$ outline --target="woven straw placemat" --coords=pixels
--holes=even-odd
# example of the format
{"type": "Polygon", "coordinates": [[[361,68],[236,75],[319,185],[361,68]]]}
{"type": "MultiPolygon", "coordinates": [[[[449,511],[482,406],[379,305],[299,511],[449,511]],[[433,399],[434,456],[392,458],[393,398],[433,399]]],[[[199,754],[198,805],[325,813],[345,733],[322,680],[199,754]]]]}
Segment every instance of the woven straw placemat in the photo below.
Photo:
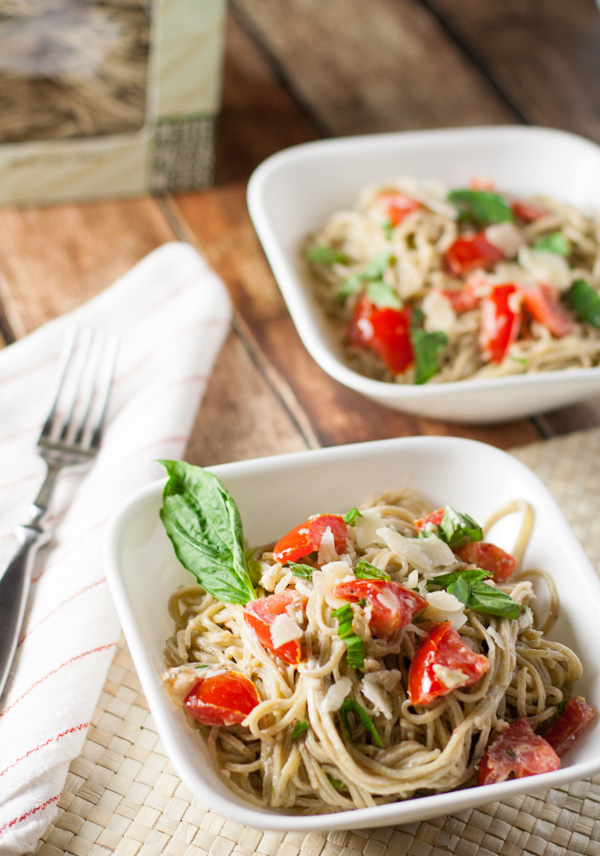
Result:
{"type": "MultiPolygon", "coordinates": [[[[451,852],[465,856],[561,856],[566,853],[600,856],[600,776],[565,787],[523,796],[430,821],[371,830],[298,833],[261,832],[220,818],[194,799],[173,770],[159,740],[126,645],[121,642],[93,718],[82,756],[72,763],[55,824],[50,827],[36,849],[37,856],[160,856],[252,856],[414,856],[442,856],[451,852]]],[[[558,502],[595,567],[600,574],[600,429],[512,450],[546,484],[558,502]]]]}

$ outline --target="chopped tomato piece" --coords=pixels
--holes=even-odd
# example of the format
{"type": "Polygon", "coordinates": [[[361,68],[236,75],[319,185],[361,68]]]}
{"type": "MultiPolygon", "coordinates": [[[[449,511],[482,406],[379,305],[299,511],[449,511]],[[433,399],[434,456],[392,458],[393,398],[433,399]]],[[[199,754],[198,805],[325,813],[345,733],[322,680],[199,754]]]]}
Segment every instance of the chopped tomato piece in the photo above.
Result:
{"type": "Polygon", "coordinates": [[[513,723],[493,740],[486,750],[479,767],[478,784],[483,785],[502,782],[511,777],[519,778],[559,769],[560,760],[557,754],[546,740],[533,732],[529,723],[525,718],[513,723]]]}
{"type": "Polygon", "coordinates": [[[417,200],[411,198],[401,193],[398,192],[394,193],[384,193],[379,196],[377,200],[378,204],[385,212],[392,226],[396,226],[409,214],[421,208],[422,204],[417,200]]]}
{"type": "Polygon", "coordinates": [[[522,293],[513,283],[494,285],[489,294],[481,300],[481,321],[480,342],[483,358],[489,362],[501,362],[504,358],[509,347],[518,337],[521,320],[521,309],[522,293]]]}
{"type": "Polygon", "coordinates": [[[294,603],[304,609],[306,598],[291,591],[284,591],[279,593],[256,599],[247,603],[244,609],[244,619],[254,631],[259,641],[266,649],[271,651],[284,662],[291,665],[296,665],[304,659],[304,655],[300,638],[295,638],[275,647],[272,636],[272,628],[278,616],[287,615],[287,608],[294,603]]]}
{"type": "Polygon", "coordinates": [[[334,586],[333,595],[341,599],[356,602],[362,599],[366,599],[371,609],[371,616],[369,620],[369,626],[374,636],[379,638],[388,639],[399,629],[410,623],[415,615],[427,606],[427,601],[417,593],[410,590],[393,581],[379,580],[359,580],[344,582],[334,586]]]}
{"type": "Polygon", "coordinates": [[[521,200],[514,200],[511,205],[512,212],[515,217],[526,223],[530,223],[548,214],[547,210],[538,204],[521,200]]]}
{"type": "Polygon", "coordinates": [[[513,574],[516,568],[516,559],[501,548],[489,542],[480,541],[469,543],[454,549],[454,553],[465,563],[474,564],[479,568],[492,572],[494,583],[503,583],[513,574]]]}
{"type": "Polygon", "coordinates": [[[484,231],[473,235],[465,235],[456,239],[446,252],[446,260],[451,273],[457,276],[461,276],[478,268],[485,268],[505,257],[503,251],[488,241],[484,231]]]}
{"type": "Polygon", "coordinates": [[[418,533],[426,529],[441,525],[445,510],[443,507],[432,512],[424,518],[419,518],[414,521],[415,526],[418,533]]]}
{"type": "Polygon", "coordinates": [[[410,336],[410,317],[406,311],[390,307],[379,308],[364,294],[356,303],[349,327],[349,341],[352,346],[373,351],[378,354],[390,371],[395,374],[405,371],[413,362],[413,351],[410,336]]]}
{"type": "Polygon", "coordinates": [[[596,716],[597,710],[587,703],[584,699],[575,697],[570,699],[565,706],[563,713],[558,717],[544,736],[546,741],[552,746],[558,756],[562,757],[572,747],[596,716]]]}
{"type": "Polygon", "coordinates": [[[274,559],[283,564],[287,562],[294,562],[319,549],[325,531],[329,528],[332,532],[336,552],[340,555],[346,551],[348,531],[347,525],[340,515],[322,514],[308,519],[291,530],[278,541],[273,550],[274,559]]]}
{"type": "Polygon", "coordinates": [[[256,687],[252,681],[240,673],[232,671],[225,671],[218,674],[200,678],[198,682],[184,700],[184,706],[189,714],[195,719],[205,725],[214,726],[223,726],[242,722],[246,717],[261,701],[256,687]]]}
{"type": "Polygon", "coordinates": [[[459,314],[472,310],[478,307],[480,303],[482,295],[482,288],[485,288],[487,284],[482,278],[476,276],[471,278],[459,289],[441,289],[441,293],[449,300],[454,311],[459,314]]]}
{"type": "Polygon", "coordinates": [[[535,320],[541,322],[555,337],[562,337],[573,331],[575,325],[560,302],[557,290],[549,284],[540,283],[523,289],[523,300],[526,307],[535,320]]]}
{"type": "Polygon", "coordinates": [[[437,697],[445,695],[453,690],[475,684],[484,673],[488,671],[490,665],[487,657],[477,654],[461,640],[459,634],[448,621],[434,627],[427,637],[422,640],[417,649],[410,666],[408,679],[409,689],[409,698],[412,704],[427,705],[434,701],[437,697]]]}

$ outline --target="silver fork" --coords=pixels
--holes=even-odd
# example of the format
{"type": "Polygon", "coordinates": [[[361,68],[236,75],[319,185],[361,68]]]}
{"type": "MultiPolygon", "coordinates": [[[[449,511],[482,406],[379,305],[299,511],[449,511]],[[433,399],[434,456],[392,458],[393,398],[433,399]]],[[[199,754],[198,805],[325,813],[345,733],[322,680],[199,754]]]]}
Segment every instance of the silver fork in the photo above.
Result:
{"type": "Polygon", "coordinates": [[[118,349],[117,339],[94,331],[71,329],[67,335],[59,362],[58,379],[49,412],[37,442],[37,452],[46,464],[46,476],[31,507],[28,522],[17,526],[16,533],[20,544],[0,580],[0,693],[1,697],[13,661],[23,620],[30,587],[33,564],[38,549],[49,540],[50,534],[43,521],[58,477],[65,469],[90,464],[99,450],[118,349]]]}

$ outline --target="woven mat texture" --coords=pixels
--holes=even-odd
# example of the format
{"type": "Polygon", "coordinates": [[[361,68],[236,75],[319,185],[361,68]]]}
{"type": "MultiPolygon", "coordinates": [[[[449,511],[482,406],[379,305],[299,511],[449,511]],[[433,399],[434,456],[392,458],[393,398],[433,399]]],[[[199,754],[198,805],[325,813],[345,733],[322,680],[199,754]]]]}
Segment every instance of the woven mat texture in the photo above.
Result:
{"type": "MultiPolygon", "coordinates": [[[[39,856],[160,856],[253,856],[442,856],[449,853],[465,856],[562,856],[567,853],[600,856],[600,776],[565,787],[523,796],[435,820],[373,830],[296,833],[261,832],[223,819],[195,800],[173,770],[163,750],[124,640],[116,655],[96,711],[81,757],[72,763],[55,824],[50,826],[34,852],[39,856]]],[[[511,450],[542,479],[555,497],[595,567],[600,574],[600,430],[594,430],[511,450]]]]}

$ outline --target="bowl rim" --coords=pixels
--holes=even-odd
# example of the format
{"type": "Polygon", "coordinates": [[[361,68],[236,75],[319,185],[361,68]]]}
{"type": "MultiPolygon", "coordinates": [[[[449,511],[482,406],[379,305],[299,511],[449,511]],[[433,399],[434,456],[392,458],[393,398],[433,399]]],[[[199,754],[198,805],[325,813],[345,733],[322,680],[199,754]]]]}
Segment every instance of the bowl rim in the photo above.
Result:
{"type": "Polygon", "coordinates": [[[510,391],[534,385],[537,389],[556,385],[563,381],[600,383],[600,366],[528,373],[418,385],[377,380],[363,375],[351,368],[335,355],[311,318],[301,283],[273,231],[263,205],[263,193],[272,176],[281,170],[331,152],[342,154],[363,147],[386,149],[390,147],[411,148],[417,145],[436,147],[446,142],[483,143],[500,139],[505,141],[533,138],[561,140],[587,149],[600,159],[600,145],[587,138],[569,131],[540,126],[504,125],[440,128],[367,134],[312,141],[291,146],[268,157],[253,170],[247,186],[247,204],[250,215],[300,338],[312,358],[333,378],[342,384],[366,396],[382,401],[425,400],[452,397],[458,393],[471,395],[486,390],[510,391]]]}
{"type": "MultiPolygon", "coordinates": [[[[575,780],[587,778],[600,771],[600,756],[564,767],[556,771],[484,786],[465,788],[366,808],[311,815],[287,814],[281,811],[244,805],[232,794],[231,798],[223,797],[204,782],[201,773],[202,764],[181,754],[164,711],[164,692],[137,629],[138,624],[124,581],[119,562],[119,543],[129,521],[162,493],[166,478],[161,478],[136,491],[118,506],[107,524],[103,548],[108,581],[137,672],[156,724],[159,737],[175,770],[194,795],[219,815],[255,828],[279,831],[309,831],[360,828],[411,823],[475,807],[487,803],[506,800],[514,795],[556,787],[575,780]]],[[[600,602],[600,581],[557,503],[540,479],[521,461],[496,447],[471,439],[443,436],[418,436],[387,439],[293,452],[212,466],[205,468],[225,479],[229,476],[248,478],[262,472],[283,472],[291,465],[301,465],[308,457],[317,463],[320,457],[341,463],[356,454],[368,456],[373,453],[430,446],[448,450],[484,448],[486,452],[511,465],[514,472],[534,489],[553,517],[553,526],[566,541],[600,602]]]]}

